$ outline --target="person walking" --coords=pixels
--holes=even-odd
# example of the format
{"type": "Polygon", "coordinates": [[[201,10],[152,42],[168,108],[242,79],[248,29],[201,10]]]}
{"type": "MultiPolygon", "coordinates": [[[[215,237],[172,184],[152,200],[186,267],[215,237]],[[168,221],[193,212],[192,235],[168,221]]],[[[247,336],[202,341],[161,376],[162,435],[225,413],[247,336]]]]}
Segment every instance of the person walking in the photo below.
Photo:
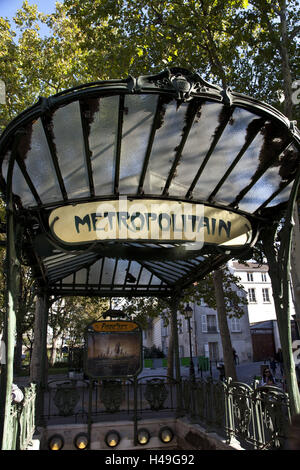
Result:
{"type": "Polygon", "coordinates": [[[233,356],[235,365],[237,365],[239,363],[238,356],[235,349],[233,347],[232,352],[233,350],[233,356]]]}
{"type": "Polygon", "coordinates": [[[276,385],[275,380],[269,368],[265,368],[263,372],[263,374],[261,382],[261,386],[269,385],[273,386],[276,385]]]}
{"type": "Polygon", "coordinates": [[[275,358],[273,356],[270,360],[270,368],[274,377],[275,377],[276,373],[276,367],[277,367],[275,358]]]}

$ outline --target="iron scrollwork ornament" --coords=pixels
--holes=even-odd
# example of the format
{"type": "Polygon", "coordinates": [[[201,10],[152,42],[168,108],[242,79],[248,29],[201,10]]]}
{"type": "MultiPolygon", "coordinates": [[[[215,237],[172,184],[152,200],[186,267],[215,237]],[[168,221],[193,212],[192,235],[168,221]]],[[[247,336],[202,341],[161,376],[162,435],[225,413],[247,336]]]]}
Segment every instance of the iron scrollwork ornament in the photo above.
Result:
{"type": "Polygon", "coordinates": [[[102,382],[101,395],[101,400],[105,407],[106,411],[113,413],[119,411],[121,404],[123,400],[123,391],[121,382],[118,380],[105,380],[102,382]]]}
{"type": "Polygon", "coordinates": [[[168,391],[163,380],[161,379],[152,379],[147,381],[145,393],[145,398],[150,405],[151,410],[157,411],[162,409],[165,401],[168,395],[168,391]]]}
{"type": "Polygon", "coordinates": [[[246,439],[250,437],[250,428],[252,413],[251,403],[251,399],[252,389],[245,384],[241,384],[233,383],[230,389],[230,393],[232,398],[233,408],[233,415],[236,432],[237,435],[246,439]]]}
{"type": "Polygon", "coordinates": [[[59,416],[71,416],[74,414],[74,410],[79,400],[80,396],[78,391],[76,387],[76,381],[70,382],[65,382],[61,384],[57,384],[57,389],[54,398],[54,402],[59,411],[59,416]]]}

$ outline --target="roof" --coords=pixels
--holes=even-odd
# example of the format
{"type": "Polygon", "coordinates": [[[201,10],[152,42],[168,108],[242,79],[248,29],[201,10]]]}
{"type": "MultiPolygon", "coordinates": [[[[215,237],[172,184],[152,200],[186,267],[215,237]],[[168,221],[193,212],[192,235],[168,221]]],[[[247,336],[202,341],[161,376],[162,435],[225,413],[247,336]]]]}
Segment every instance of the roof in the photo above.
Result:
{"type": "Polygon", "coordinates": [[[252,271],[263,272],[268,272],[269,268],[268,265],[264,264],[255,263],[250,261],[245,262],[245,264],[242,264],[238,262],[234,261],[233,260],[232,265],[233,269],[236,271],[244,271],[248,272],[252,271]]]}
{"type": "Polygon", "coordinates": [[[269,223],[287,203],[299,162],[299,132],[286,117],[270,106],[251,98],[208,83],[196,74],[180,68],[173,68],[156,75],[91,83],[67,90],[49,98],[42,98],[33,106],[22,113],[8,125],[0,139],[1,188],[6,198],[12,190],[17,223],[22,229],[22,241],[18,240],[22,258],[30,265],[39,284],[55,295],[143,296],[148,295],[169,296],[194,282],[235,256],[247,255],[259,236],[259,229],[269,223]],[[188,224],[193,235],[181,235],[188,224]],[[182,225],[180,234],[176,233],[178,222],[182,225]],[[160,230],[153,236],[154,223],[160,230]],[[143,208],[131,212],[136,204],[143,208]],[[172,204],[175,208],[172,213],[168,213],[172,204]],[[125,225],[127,232],[121,235],[125,225]]]}
{"type": "Polygon", "coordinates": [[[264,321],[253,323],[250,324],[250,328],[251,330],[255,330],[266,329],[266,330],[273,329],[273,322],[277,320],[267,320],[265,321],[264,321]]]}

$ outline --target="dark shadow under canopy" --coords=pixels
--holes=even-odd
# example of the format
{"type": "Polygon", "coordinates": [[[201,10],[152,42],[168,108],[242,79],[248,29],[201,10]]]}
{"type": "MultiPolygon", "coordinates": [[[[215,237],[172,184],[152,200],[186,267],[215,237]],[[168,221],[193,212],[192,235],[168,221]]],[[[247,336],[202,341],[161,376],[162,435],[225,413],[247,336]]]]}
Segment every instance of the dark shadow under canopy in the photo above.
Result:
{"type": "Polygon", "coordinates": [[[251,256],[251,248],[257,241],[261,229],[274,221],[279,210],[286,207],[299,165],[299,132],[289,120],[274,108],[241,94],[221,89],[206,82],[197,75],[180,68],[173,68],[156,75],[92,83],[65,91],[47,99],[42,97],[38,103],[22,113],[6,129],[0,139],[1,174],[0,179],[2,193],[7,196],[11,186],[18,229],[18,247],[21,258],[30,265],[39,284],[51,295],[150,296],[169,296],[199,279],[233,257],[251,256]],[[182,238],[182,229],[188,227],[196,238],[182,238]],[[143,208],[131,213],[128,208],[135,204],[143,208]],[[68,239],[64,233],[72,226],[68,239]],[[121,233],[125,226],[128,236],[121,233]],[[173,202],[174,210],[168,212],[173,202]]]}

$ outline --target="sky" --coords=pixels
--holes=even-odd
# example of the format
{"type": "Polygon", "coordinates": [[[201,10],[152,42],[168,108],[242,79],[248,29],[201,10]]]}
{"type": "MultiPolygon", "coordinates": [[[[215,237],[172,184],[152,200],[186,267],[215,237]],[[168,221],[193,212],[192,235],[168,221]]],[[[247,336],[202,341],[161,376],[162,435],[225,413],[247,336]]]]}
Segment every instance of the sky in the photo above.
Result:
{"type": "MultiPolygon", "coordinates": [[[[11,21],[15,15],[16,11],[22,7],[23,0],[0,0],[0,16],[7,18],[11,21]]],[[[27,0],[30,5],[37,4],[39,11],[47,14],[51,13],[55,11],[55,4],[57,0],[27,0]]],[[[40,34],[47,33],[47,29],[45,26],[45,30],[41,28],[40,34]]]]}

